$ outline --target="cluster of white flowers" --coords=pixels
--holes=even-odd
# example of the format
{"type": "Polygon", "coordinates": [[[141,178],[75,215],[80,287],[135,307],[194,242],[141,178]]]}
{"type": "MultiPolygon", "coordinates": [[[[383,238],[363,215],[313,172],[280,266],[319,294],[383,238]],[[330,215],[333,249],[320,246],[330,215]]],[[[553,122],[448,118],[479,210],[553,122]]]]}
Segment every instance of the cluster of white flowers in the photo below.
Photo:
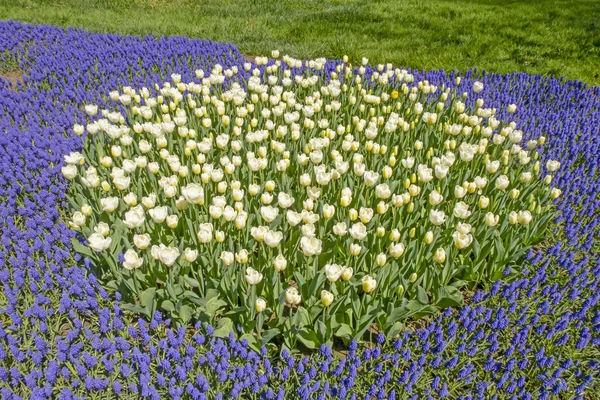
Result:
{"type": "MultiPolygon", "coordinates": [[[[545,143],[543,137],[523,143],[523,134],[514,123],[496,120],[496,108],[486,108],[480,98],[473,109],[465,107],[466,96],[424,81],[416,83],[409,72],[380,64],[367,80],[364,67],[354,69],[344,62],[324,80],[324,58],[305,62],[310,69],[296,76],[291,71],[304,62],[285,56],[282,60],[256,59],[257,67],[245,66],[252,76],[244,82],[236,68],[224,69],[217,64],[211,72],[196,71],[196,81],[184,83],[179,75],[152,90],[126,87],[109,95],[128,111],[124,114],[101,109],[92,104],[84,107],[93,122],[73,127],[76,134],[88,133],[83,152],[65,156],[64,176],[74,181],[78,197],[87,199],[72,214],[71,226],[82,231],[92,251],[102,252],[110,247],[112,233],[121,228],[117,250],[124,254],[122,264],[126,270],[184,267],[203,271],[203,280],[240,279],[258,291],[251,308],[260,313],[282,298],[291,307],[307,301],[320,301],[323,306],[332,305],[354,279],[365,293],[387,297],[392,293],[404,293],[407,285],[415,282],[430,290],[436,285],[446,285],[470,256],[473,247],[495,246],[494,237],[531,239],[536,222],[561,191],[548,187],[560,163],[549,160],[545,167],[549,174],[542,178],[537,147],[545,143]],[[319,277],[326,278],[313,294],[306,290],[319,277]],[[379,281],[382,268],[389,268],[384,284],[379,281]]],[[[478,81],[473,88],[477,94],[484,86],[478,81]]]]}

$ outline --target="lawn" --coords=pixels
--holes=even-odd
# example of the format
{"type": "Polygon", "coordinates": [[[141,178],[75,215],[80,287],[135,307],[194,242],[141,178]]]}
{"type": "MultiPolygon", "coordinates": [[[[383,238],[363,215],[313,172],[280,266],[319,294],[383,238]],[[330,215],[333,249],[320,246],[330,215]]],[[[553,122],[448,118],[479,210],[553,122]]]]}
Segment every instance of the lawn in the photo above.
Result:
{"type": "Polygon", "coordinates": [[[501,73],[519,71],[578,79],[593,85],[600,85],[600,1],[447,1],[443,0],[421,1],[410,0],[368,1],[247,1],[225,0],[217,2],[180,0],[0,0],[0,18],[26,22],[79,27],[94,31],[141,35],[179,35],[234,43],[245,55],[266,55],[274,48],[298,58],[320,57],[339,58],[347,54],[354,62],[365,56],[373,63],[391,62],[399,66],[430,70],[440,69],[464,71],[475,67],[501,73]]]}

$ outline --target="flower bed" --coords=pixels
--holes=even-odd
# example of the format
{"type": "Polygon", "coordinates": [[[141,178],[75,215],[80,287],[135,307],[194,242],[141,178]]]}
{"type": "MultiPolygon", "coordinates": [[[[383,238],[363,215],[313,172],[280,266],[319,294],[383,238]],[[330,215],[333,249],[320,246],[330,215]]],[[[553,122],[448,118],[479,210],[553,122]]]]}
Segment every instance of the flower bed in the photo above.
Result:
{"type": "MultiPolygon", "coordinates": [[[[549,184],[561,163],[548,159],[545,178],[541,174],[539,156],[545,137],[525,143],[516,123],[495,119],[496,108],[485,108],[481,99],[472,110],[465,109],[466,94],[415,81],[411,73],[388,66],[363,81],[366,70],[339,63],[329,77],[324,75],[325,59],[305,63],[284,55],[283,60],[257,59],[259,66],[243,65],[253,75],[247,80],[238,76],[238,67],[224,69],[219,63],[209,72],[195,70],[196,82],[183,83],[177,73],[153,94],[146,88],[110,92],[110,97],[123,107],[123,113],[85,105],[90,122],[73,126],[75,134],[84,136],[83,152],[66,154],[62,174],[73,183],[68,197],[72,208],[69,226],[85,235],[86,247],[75,241],[74,246],[94,263],[96,275],[123,294],[124,308],[152,317],[157,308],[182,325],[199,320],[219,325],[219,334],[226,335],[237,326],[256,350],[283,334],[286,348],[296,350],[296,339],[313,350],[323,344],[332,345],[334,336],[359,340],[372,327],[392,338],[401,330],[404,318],[436,312],[437,308],[463,305],[459,287],[500,278],[520,263],[527,250],[543,239],[554,213],[551,201],[561,194],[549,184]]],[[[473,90],[480,93],[484,84],[475,81],[473,90]]]]}
{"type": "MultiPolygon", "coordinates": [[[[598,223],[600,90],[572,82],[526,75],[464,74],[458,90],[467,92],[464,108],[476,116],[478,97],[488,109],[496,107],[495,120],[514,121],[526,141],[544,136],[547,140],[540,153],[540,172],[532,173],[533,189],[545,188],[531,212],[533,225],[543,214],[536,205],[548,206],[549,187],[535,178],[545,176],[549,159],[562,165],[551,183],[564,193],[556,203],[555,234],[549,245],[529,250],[524,263],[508,264],[513,270],[491,265],[471,281],[497,278],[491,271],[507,272],[506,283],[497,282],[474,294],[468,305],[446,311],[421,325],[389,335],[375,335],[372,346],[350,342],[344,358],[325,345],[310,356],[273,355],[271,350],[235,337],[198,322],[193,330],[171,325],[186,321],[174,304],[173,322],[148,307],[135,310],[147,313],[146,322],[126,311],[139,295],[132,279],[123,296],[106,292],[89,269],[98,272],[102,257],[81,257],[70,245],[76,234],[60,221],[69,214],[66,192],[74,186],[62,177],[64,157],[77,150],[89,158],[92,142],[83,147],[74,125],[90,121],[82,105],[97,104],[100,109],[111,109],[116,105],[106,94],[125,85],[139,90],[180,74],[182,83],[195,80],[195,70],[212,71],[216,64],[237,68],[240,79],[247,82],[252,72],[244,70],[245,60],[233,46],[180,38],[134,38],[5,22],[0,25],[1,64],[26,72],[22,82],[2,87],[1,141],[2,281],[0,300],[0,383],[2,398],[105,398],[109,397],[228,398],[408,398],[439,397],[490,398],[535,398],[593,396],[598,390],[600,312],[598,308],[598,223]],[[518,104],[514,114],[508,114],[508,104],[518,104]]],[[[317,265],[327,270],[317,292],[305,290],[295,270],[304,257],[319,257],[300,237],[278,242],[297,244],[301,253],[285,253],[286,268],[276,271],[269,261],[254,263],[248,279],[240,275],[241,293],[265,297],[267,308],[296,299],[266,289],[265,280],[280,273],[299,287],[300,303],[315,308],[319,319],[325,315],[320,293],[324,289],[341,302],[345,281],[340,277],[332,283],[334,264],[353,269],[355,298],[383,300],[402,307],[402,300],[383,293],[379,271],[397,262],[404,275],[402,296],[408,301],[418,299],[424,285],[418,263],[399,262],[409,253],[412,226],[399,233],[405,254],[395,260],[388,226],[381,242],[368,208],[375,210],[387,191],[378,180],[367,197],[343,192],[344,184],[322,192],[327,201],[313,200],[320,219],[332,210],[331,226],[345,218],[347,230],[361,220],[372,242],[359,248],[366,258],[353,260],[345,249],[361,239],[362,225],[344,236],[342,256],[329,256],[317,265]],[[345,193],[351,195],[347,210],[339,203],[345,193]],[[261,273],[263,284],[246,291],[261,273]]],[[[515,208],[481,212],[475,205],[485,193],[469,193],[469,185],[477,176],[455,176],[438,177],[434,166],[418,167],[432,147],[431,157],[443,157],[444,141],[410,150],[404,142],[394,154],[394,142],[376,144],[388,146],[380,171],[395,155],[398,165],[415,156],[414,171],[398,172],[388,184],[391,194],[401,195],[405,189],[430,228],[415,225],[416,248],[434,265],[437,248],[445,248],[447,268],[453,267],[458,249],[453,237],[433,223],[444,219],[431,213],[428,201],[432,189],[451,200],[443,210],[451,233],[462,214],[477,209],[477,231],[458,233],[478,239],[486,230],[485,213],[500,215],[500,223],[510,222],[510,211],[525,211],[532,203],[508,189],[490,203],[517,201],[515,208]],[[462,191],[456,185],[465,190],[465,206],[454,212],[462,191]],[[424,186],[414,197],[410,193],[410,185],[424,186]],[[437,191],[438,180],[447,178],[448,183],[437,191]]],[[[235,243],[247,247],[249,258],[270,247],[252,235],[251,226],[269,226],[268,232],[287,232],[269,220],[275,206],[258,203],[259,193],[255,200],[244,195],[244,211],[260,214],[265,220],[246,225],[250,238],[235,243]]],[[[258,179],[261,194],[274,181],[277,194],[292,192],[297,207],[308,200],[297,184],[284,186],[281,176],[301,177],[300,172],[258,179]]],[[[456,73],[408,71],[404,74],[438,87],[455,88],[456,73]]],[[[425,131],[453,121],[456,109],[447,107],[448,120],[426,108],[415,123],[425,131]]],[[[101,217],[98,195],[91,215],[71,219],[88,240],[101,217]]],[[[118,241],[124,259],[115,261],[113,267],[138,266],[140,260],[126,254],[140,241],[123,229],[130,243],[118,241]]],[[[520,171],[497,171],[480,190],[494,190],[500,174],[518,186],[520,171]]],[[[160,248],[156,262],[149,250],[137,271],[144,265],[170,264],[160,248]]],[[[138,203],[148,196],[140,173],[132,183],[138,203]]],[[[167,215],[179,215],[178,226],[192,208],[179,210],[174,198],[167,215]]],[[[326,61],[322,73],[329,83],[340,62],[326,61]]],[[[128,218],[124,202],[114,218],[135,225],[135,214],[128,218]]],[[[256,297],[248,297],[243,311],[256,318],[256,297]]],[[[152,235],[169,231],[165,221],[159,228],[144,220],[152,235]]],[[[435,290],[452,284],[454,277],[438,287],[427,287],[433,297],[420,303],[436,302],[435,290]]],[[[108,169],[95,164],[101,178],[116,184],[108,169]]],[[[195,191],[186,181],[184,199],[193,204],[195,191]]],[[[290,140],[284,151],[300,153],[305,150],[290,140]]],[[[487,144],[500,150],[492,160],[501,158],[507,143],[487,144]]],[[[236,230],[223,224],[211,229],[233,235],[236,230]]],[[[467,248],[470,262],[478,261],[470,239],[467,248]]],[[[138,117],[132,111],[126,116],[133,131],[138,117]]],[[[534,168],[516,155],[507,161],[534,168]]],[[[185,237],[192,241],[204,238],[195,230],[185,237]]],[[[367,66],[363,75],[368,81],[376,71],[367,66]]],[[[185,257],[187,244],[176,243],[178,252],[185,257]]],[[[310,228],[293,228],[309,239],[310,228]]],[[[377,155],[363,163],[372,171],[377,155]]],[[[190,317],[204,319],[191,304],[190,317]]],[[[244,320],[229,319],[246,332],[244,320]]],[[[397,212],[407,212],[410,204],[403,201],[397,212]]],[[[177,268],[185,268],[187,261],[176,257],[177,268]]],[[[343,153],[344,134],[339,134],[339,153],[343,153]]],[[[217,206],[210,196],[201,207],[217,206]]],[[[524,249],[540,239],[519,242],[524,249]]],[[[335,234],[318,240],[336,243],[335,234]]],[[[300,171],[301,162],[284,167],[300,171]]],[[[76,154],[66,160],[78,165],[76,154]]],[[[174,168],[165,161],[161,171],[174,168]]],[[[479,163],[484,178],[485,160],[479,163]]]]}

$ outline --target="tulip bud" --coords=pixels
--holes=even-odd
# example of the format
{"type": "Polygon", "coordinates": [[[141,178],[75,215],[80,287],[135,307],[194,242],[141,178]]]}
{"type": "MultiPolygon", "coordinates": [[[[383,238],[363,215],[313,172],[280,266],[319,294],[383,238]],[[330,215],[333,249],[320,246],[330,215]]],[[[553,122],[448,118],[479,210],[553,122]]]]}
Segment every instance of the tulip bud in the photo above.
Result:
{"type": "Polygon", "coordinates": [[[434,236],[433,232],[431,231],[427,231],[425,235],[423,240],[425,244],[430,244],[433,242],[434,236]]]}
{"type": "Polygon", "coordinates": [[[416,233],[416,229],[414,228],[415,227],[411,228],[409,232],[409,236],[410,238],[414,238],[416,233]]]}
{"type": "Polygon", "coordinates": [[[437,263],[441,264],[445,262],[446,258],[446,253],[444,248],[438,248],[434,254],[434,261],[437,263]]]}
{"type": "Polygon", "coordinates": [[[403,285],[399,285],[396,289],[396,294],[399,296],[403,296],[405,290],[403,285]]]}
{"type": "Polygon", "coordinates": [[[490,227],[496,226],[498,224],[499,220],[500,217],[497,215],[492,214],[494,213],[488,212],[485,217],[485,221],[487,226],[490,227]]]}
{"type": "Polygon", "coordinates": [[[347,267],[343,269],[341,274],[341,278],[343,281],[347,281],[350,280],[353,274],[353,269],[349,267],[347,267]]]}
{"type": "Polygon", "coordinates": [[[352,208],[353,209],[350,209],[348,214],[351,221],[353,221],[357,219],[359,214],[358,215],[358,211],[356,209],[352,208]]]}
{"type": "Polygon", "coordinates": [[[515,211],[511,211],[509,215],[509,223],[513,225],[518,223],[518,216],[516,212],[515,211]]]}
{"type": "Polygon", "coordinates": [[[91,216],[93,211],[91,206],[87,204],[83,204],[80,209],[83,215],[87,216],[91,216]]]}
{"type": "Polygon", "coordinates": [[[381,237],[380,238],[385,236],[385,228],[380,226],[380,227],[377,228],[376,233],[377,237],[381,237]]]}
{"type": "Polygon", "coordinates": [[[325,290],[322,290],[321,293],[321,302],[324,307],[329,307],[327,306],[331,305],[334,300],[334,296],[332,293],[325,290]]]}
{"type": "Polygon", "coordinates": [[[537,205],[537,202],[535,201],[533,201],[528,208],[529,211],[532,212],[536,209],[537,205]]]}
{"type": "Polygon", "coordinates": [[[267,305],[267,303],[264,299],[260,298],[257,298],[256,300],[255,309],[258,313],[262,312],[266,309],[267,305]]]}
{"type": "Polygon", "coordinates": [[[416,282],[417,278],[418,280],[418,275],[416,273],[412,273],[409,278],[409,282],[412,283],[416,282]]]}
{"type": "Polygon", "coordinates": [[[385,254],[383,253],[381,253],[376,256],[376,264],[380,267],[386,264],[387,258],[385,254]]]}
{"type": "Polygon", "coordinates": [[[519,198],[520,194],[520,191],[518,189],[514,188],[509,192],[509,197],[514,200],[515,199],[519,198]]]}
{"type": "Polygon", "coordinates": [[[274,268],[277,272],[281,272],[285,270],[287,266],[287,260],[281,254],[274,258],[274,268]]]}
{"type": "Polygon", "coordinates": [[[364,292],[369,293],[373,292],[375,290],[376,286],[376,280],[368,275],[365,275],[362,280],[362,287],[364,292]]]}
{"type": "Polygon", "coordinates": [[[361,246],[358,244],[353,243],[351,244],[350,245],[350,251],[351,255],[356,256],[357,256],[360,254],[361,250],[361,246]]]}
{"type": "Polygon", "coordinates": [[[168,227],[172,229],[174,229],[177,227],[178,223],[178,216],[176,215],[171,215],[166,217],[166,222],[168,227]]]}

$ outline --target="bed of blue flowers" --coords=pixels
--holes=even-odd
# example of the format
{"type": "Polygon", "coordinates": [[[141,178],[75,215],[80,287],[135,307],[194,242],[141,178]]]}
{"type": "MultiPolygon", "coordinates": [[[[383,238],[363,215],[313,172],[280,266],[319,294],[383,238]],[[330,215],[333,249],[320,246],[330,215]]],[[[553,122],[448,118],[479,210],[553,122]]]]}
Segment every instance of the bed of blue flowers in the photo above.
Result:
{"type": "MultiPolygon", "coordinates": [[[[69,183],[61,174],[65,155],[81,149],[81,138],[73,133],[73,125],[85,120],[84,103],[109,108],[109,91],[125,86],[150,87],[177,72],[185,83],[193,79],[195,69],[209,70],[216,64],[239,67],[240,74],[250,75],[242,67],[246,60],[233,45],[181,38],[130,37],[8,22],[0,22],[0,70],[23,76],[16,83],[0,78],[0,238],[0,396],[4,399],[94,398],[289,399],[299,398],[412,399],[432,398],[499,399],[600,398],[600,293],[600,241],[600,87],[590,88],[580,82],[517,73],[505,75],[469,71],[461,76],[470,95],[475,80],[483,82],[484,90],[476,95],[492,107],[499,106],[499,118],[507,116],[502,104],[520,104],[512,119],[525,131],[525,138],[547,137],[542,160],[558,160],[562,167],[552,183],[562,190],[552,238],[530,250],[517,277],[495,282],[472,294],[462,309],[447,309],[436,316],[410,324],[397,338],[376,335],[370,344],[351,342],[347,348],[321,347],[317,352],[292,354],[264,349],[257,352],[233,334],[223,338],[209,324],[178,328],[158,312],[148,321],[123,310],[119,295],[107,292],[90,271],[89,261],[73,250],[70,240],[77,235],[63,223],[69,183]]],[[[411,71],[416,79],[447,87],[455,85],[457,73],[441,71],[411,71]]],[[[337,61],[330,61],[324,67],[334,72],[337,61]]]]}

